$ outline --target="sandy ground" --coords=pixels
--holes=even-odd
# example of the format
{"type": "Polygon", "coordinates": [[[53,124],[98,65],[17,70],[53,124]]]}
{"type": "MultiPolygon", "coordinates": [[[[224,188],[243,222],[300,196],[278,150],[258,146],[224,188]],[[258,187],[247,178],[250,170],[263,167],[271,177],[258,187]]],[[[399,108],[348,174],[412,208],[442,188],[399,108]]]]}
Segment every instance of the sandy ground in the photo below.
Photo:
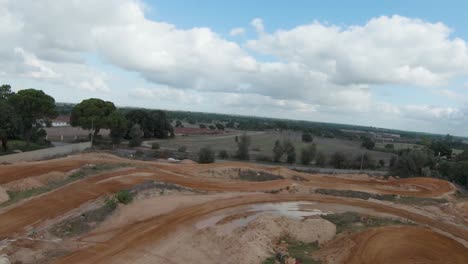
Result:
{"type": "MultiPolygon", "coordinates": [[[[114,214],[88,234],[63,244],[72,243],[79,244],[80,248],[67,248],[67,255],[58,259],[54,263],[152,263],[158,258],[167,263],[218,263],[222,255],[227,255],[226,263],[257,263],[271,253],[273,241],[286,232],[300,240],[318,240],[324,243],[333,237],[334,229],[323,219],[311,219],[299,221],[276,216],[264,216],[257,218],[246,226],[219,235],[236,217],[226,220],[218,225],[199,230],[193,227],[198,221],[220,211],[247,205],[277,202],[309,201],[320,204],[324,209],[341,206],[357,211],[368,211],[397,217],[430,227],[439,233],[426,229],[422,232],[411,229],[398,229],[403,233],[409,233],[406,237],[392,237],[392,232],[377,232],[379,236],[369,235],[366,239],[357,238],[351,251],[349,245],[340,251],[360,252],[365,259],[354,259],[352,255],[346,255],[348,263],[384,263],[383,259],[375,258],[379,241],[404,239],[408,240],[407,246],[414,246],[411,237],[444,242],[451,247],[443,249],[455,257],[454,263],[459,260],[467,260],[458,246],[468,249],[457,241],[468,243],[468,230],[465,225],[444,220],[439,215],[456,215],[461,218],[466,217],[466,203],[450,203],[430,212],[430,208],[422,210],[386,202],[310,194],[310,189],[323,188],[354,190],[384,194],[406,195],[420,197],[434,197],[447,196],[455,192],[455,187],[446,181],[428,178],[395,179],[385,180],[359,175],[342,175],[335,177],[328,175],[299,173],[280,167],[265,166],[248,163],[232,162],[209,164],[167,164],[123,159],[107,154],[92,153],[73,156],[48,161],[30,162],[0,166],[0,188],[6,187],[10,190],[26,188],[61,179],[73,171],[88,164],[109,163],[127,163],[136,166],[89,177],[0,210],[0,239],[23,237],[31,230],[52,223],[73,211],[115,192],[149,180],[176,184],[195,191],[182,193],[140,197],[129,206],[120,206],[114,214]],[[262,182],[241,181],[229,173],[238,169],[264,171],[282,176],[286,179],[262,182]],[[174,253],[177,246],[181,246],[187,254],[174,253]],[[371,240],[380,236],[383,240],[371,240]],[[361,262],[369,259],[375,262],[361,262]],[[249,241],[254,244],[247,246],[249,241]]],[[[400,258],[402,251],[395,245],[389,252],[400,258]]],[[[414,249],[418,257],[425,258],[423,250],[414,249]]],[[[402,263],[419,263],[411,260],[407,262],[401,257],[402,263]]],[[[431,247],[431,242],[427,242],[426,248],[431,247]]],[[[339,242],[332,247],[340,248],[339,242]]]]}
{"type": "Polygon", "coordinates": [[[343,236],[333,241],[328,244],[315,255],[325,263],[373,264],[376,263],[388,264],[399,263],[449,263],[458,264],[467,263],[468,257],[468,249],[461,244],[444,236],[434,232],[427,228],[404,226],[393,226],[389,227],[375,228],[349,236],[343,236]]]}

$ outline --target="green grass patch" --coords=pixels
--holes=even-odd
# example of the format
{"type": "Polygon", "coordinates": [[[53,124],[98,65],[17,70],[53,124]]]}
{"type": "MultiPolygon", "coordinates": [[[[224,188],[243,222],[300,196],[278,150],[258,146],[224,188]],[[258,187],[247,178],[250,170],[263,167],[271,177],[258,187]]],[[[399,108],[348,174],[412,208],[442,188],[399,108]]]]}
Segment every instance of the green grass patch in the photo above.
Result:
{"type": "Polygon", "coordinates": [[[406,196],[400,196],[388,194],[374,194],[360,191],[348,190],[324,189],[318,189],[314,191],[320,194],[327,195],[345,197],[367,200],[371,198],[379,200],[388,201],[404,204],[421,205],[437,205],[449,202],[445,199],[437,198],[429,198],[406,196]]]}
{"type": "Polygon", "coordinates": [[[363,230],[367,228],[384,226],[391,225],[409,225],[410,223],[400,221],[400,220],[390,218],[378,217],[371,216],[359,214],[354,212],[344,212],[346,213],[334,214],[322,215],[321,217],[335,224],[336,226],[337,234],[346,231],[350,231],[354,232],[363,230]]]}
{"type": "Polygon", "coordinates": [[[65,179],[60,181],[51,182],[47,185],[42,187],[34,188],[26,190],[14,191],[8,191],[10,199],[4,203],[0,204],[0,207],[4,207],[18,202],[25,199],[45,193],[61,187],[68,184],[81,179],[107,171],[129,166],[129,164],[121,163],[115,164],[99,164],[88,167],[81,168],[77,171],[73,173],[65,179]]]}
{"type": "Polygon", "coordinates": [[[319,264],[320,262],[315,260],[311,257],[311,253],[318,250],[319,248],[318,242],[308,243],[301,242],[297,241],[287,240],[288,245],[288,250],[289,256],[290,256],[300,261],[300,263],[305,264],[319,264]]]}
{"type": "Polygon", "coordinates": [[[7,144],[9,150],[5,152],[4,151],[0,151],[0,155],[5,155],[14,154],[13,150],[19,150],[23,152],[32,151],[42,149],[49,148],[50,146],[30,142],[28,145],[26,141],[18,140],[9,140],[7,144]]]}
{"type": "Polygon", "coordinates": [[[87,232],[92,229],[95,224],[103,221],[117,208],[115,200],[111,199],[106,201],[105,205],[104,205],[97,209],[86,212],[80,215],[63,221],[52,226],[50,230],[51,233],[58,237],[64,238],[65,237],[71,237],[83,234],[87,232]]]}
{"type": "Polygon", "coordinates": [[[276,262],[275,257],[270,257],[268,258],[261,263],[263,264],[275,264],[276,262]]]}

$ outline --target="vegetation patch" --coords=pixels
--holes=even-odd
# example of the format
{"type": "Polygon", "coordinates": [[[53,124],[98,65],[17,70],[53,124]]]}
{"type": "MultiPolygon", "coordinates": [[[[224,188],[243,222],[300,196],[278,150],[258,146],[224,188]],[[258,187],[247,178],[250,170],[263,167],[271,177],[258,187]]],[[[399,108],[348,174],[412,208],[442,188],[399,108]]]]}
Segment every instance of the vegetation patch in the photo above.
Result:
{"type": "Polygon", "coordinates": [[[283,237],[285,238],[280,239],[282,248],[283,246],[287,251],[282,250],[277,252],[274,256],[268,258],[261,263],[263,264],[286,263],[290,263],[292,257],[293,263],[310,264],[318,264],[321,262],[316,260],[312,258],[312,253],[318,250],[319,246],[318,242],[306,243],[292,239],[288,237],[283,237]]]}
{"type": "Polygon", "coordinates": [[[117,205],[115,199],[111,199],[106,201],[105,205],[97,209],[86,212],[78,216],[70,218],[58,223],[51,227],[50,232],[54,235],[61,238],[77,236],[85,233],[92,229],[96,224],[103,221],[116,209],[117,205]]]}
{"type": "Polygon", "coordinates": [[[402,196],[387,194],[379,195],[381,194],[374,194],[365,192],[350,190],[323,189],[318,189],[314,191],[319,194],[336,196],[353,198],[367,200],[371,198],[374,199],[386,201],[390,201],[403,204],[424,205],[436,205],[449,202],[445,199],[435,198],[427,198],[407,196],[402,196]]]}
{"type": "Polygon", "coordinates": [[[345,231],[349,231],[353,232],[360,231],[367,228],[373,227],[377,227],[391,225],[408,225],[412,223],[407,222],[403,222],[399,220],[390,218],[381,217],[377,217],[359,214],[354,212],[345,212],[345,213],[322,215],[321,217],[335,224],[336,226],[337,234],[345,231]]]}
{"type": "Polygon", "coordinates": [[[42,187],[34,188],[26,190],[12,191],[8,191],[10,199],[4,203],[0,204],[0,207],[8,206],[15,203],[25,199],[45,193],[61,187],[68,184],[73,182],[87,177],[93,175],[106,171],[128,166],[128,164],[122,163],[116,164],[99,164],[83,168],[81,168],[77,171],[71,174],[70,176],[63,180],[51,182],[47,185],[42,187]]]}
{"type": "Polygon", "coordinates": [[[283,179],[285,178],[281,176],[261,171],[245,170],[241,170],[239,173],[239,179],[247,181],[259,181],[257,182],[265,181],[269,181],[283,179]]]}

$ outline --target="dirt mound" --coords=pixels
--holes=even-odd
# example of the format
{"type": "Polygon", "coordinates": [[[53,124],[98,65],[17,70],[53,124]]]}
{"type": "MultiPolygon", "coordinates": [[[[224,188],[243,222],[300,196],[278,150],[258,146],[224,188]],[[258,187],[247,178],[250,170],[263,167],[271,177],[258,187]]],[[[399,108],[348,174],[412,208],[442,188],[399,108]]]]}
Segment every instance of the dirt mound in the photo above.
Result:
{"type": "Polygon", "coordinates": [[[375,264],[396,263],[450,263],[457,264],[468,263],[468,250],[460,243],[452,239],[426,228],[405,226],[391,226],[389,227],[375,228],[345,237],[338,238],[323,247],[316,255],[325,263],[375,264]]]}
{"type": "Polygon", "coordinates": [[[167,261],[167,263],[193,263],[216,264],[221,262],[235,264],[239,263],[252,264],[257,264],[274,254],[273,249],[280,238],[288,236],[298,239],[303,242],[312,242],[318,240],[322,242],[330,240],[335,234],[335,226],[331,223],[322,219],[311,219],[304,221],[297,219],[292,219],[282,216],[277,216],[265,214],[260,216],[245,226],[238,227],[232,231],[226,232],[224,225],[219,225],[196,231],[184,230],[179,232],[161,244],[152,249],[151,253],[137,259],[133,259],[131,263],[148,263],[154,260],[154,255],[167,261]]]}
{"type": "Polygon", "coordinates": [[[9,200],[9,196],[8,194],[4,188],[0,187],[0,204],[9,200]]]}
{"type": "Polygon", "coordinates": [[[9,191],[19,191],[32,189],[42,187],[46,185],[37,178],[33,177],[34,178],[27,178],[14,181],[8,183],[3,185],[4,188],[9,191]]]}

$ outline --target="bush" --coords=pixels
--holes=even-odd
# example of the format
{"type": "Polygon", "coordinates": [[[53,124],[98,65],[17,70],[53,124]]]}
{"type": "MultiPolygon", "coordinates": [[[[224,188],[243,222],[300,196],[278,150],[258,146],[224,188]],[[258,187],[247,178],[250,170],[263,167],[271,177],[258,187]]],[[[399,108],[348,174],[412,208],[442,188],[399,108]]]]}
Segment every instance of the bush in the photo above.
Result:
{"type": "Polygon", "coordinates": [[[154,142],[153,144],[152,142],[152,149],[160,149],[160,147],[159,143],[154,142]]]}
{"type": "Polygon", "coordinates": [[[315,165],[320,167],[324,167],[325,166],[327,162],[325,154],[322,152],[318,152],[316,156],[316,160],[315,165]]]}
{"type": "Polygon", "coordinates": [[[371,138],[367,137],[362,137],[363,142],[362,143],[362,147],[363,147],[370,150],[374,148],[375,147],[375,143],[371,138]]]}
{"type": "Polygon", "coordinates": [[[286,159],[287,159],[287,163],[291,164],[295,162],[296,160],[296,154],[294,145],[289,141],[285,141],[283,144],[284,150],[287,156],[286,159]]]}
{"type": "Polygon", "coordinates": [[[229,157],[229,156],[226,150],[220,150],[218,155],[220,159],[228,159],[229,157]]]}
{"type": "Polygon", "coordinates": [[[272,160],[272,158],[270,156],[266,155],[257,155],[256,159],[257,161],[266,162],[271,162],[272,160]]]}
{"type": "Polygon", "coordinates": [[[345,168],[347,164],[347,159],[344,153],[340,152],[336,152],[331,156],[330,161],[330,165],[334,167],[334,168],[341,169],[345,168]]]}
{"type": "Polygon", "coordinates": [[[238,149],[235,157],[241,160],[249,160],[250,158],[249,151],[249,147],[251,142],[250,137],[245,134],[243,134],[239,139],[238,145],[238,149]]]}
{"type": "Polygon", "coordinates": [[[206,129],[207,128],[206,125],[202,124],[199,124],[199,128],[202,129],[206,129]]]}
{"type": "Polygon", "coordinates": [[[273,161],[276,162],[280,162],[282,157],[284,153],[284,149],[280,141],[278,140],[276,140],[275,143],[273,150],[273,161]]]}
{"type": "Polygon", "coordinates": [[[313,139],[312,135],[308,133],[304,133],[303,135],[302,133],[302,141],[305,142],[312,142],[313,140],[313,139]]]}
{"type": "Polygon", "coordinates": [[[105,200],[105,207],[106,207],[111,210],[113,211],[114,210],[117,208],[117,204],[118,204],[116,200],[117,199],[112,198],[105,200]]]}
{"type": "Polygon", "coordinates": [[[208,146],[200,149],[198,157],[198,162],[201,163],[213,163],[215,160],[215,154],[213,150],[208,146]]]}
{"type": "Polygon", "coordinates": [[[311,161],[315,158],[316,151],[316,147],[315,144],[312,144],[308,146],[303,148],[301,151],[301,163],[304,165],[309,165],[311,161]]]}
{"type": "Polygon", "coordinates": [[[142,142],[142,138],[144,134],[140,127],[140,125],[136,124],[131,127],[129,134],[130,139],[129,144],[130,147],[135,147],[140,146],[142,142]]]}
{"type": "Polygon", "coordinates": [[[178,152],[180,152],[185,153],[187,150],[187,146],[182,146],[178,148],[178,152]]]}
{"type": "Polygon", "coordinates": [[[119,203],[125,204],[129,204],[133,199],[133,194],[128,190],[121,190],[116,194],[116,198],[119,203]]]}

